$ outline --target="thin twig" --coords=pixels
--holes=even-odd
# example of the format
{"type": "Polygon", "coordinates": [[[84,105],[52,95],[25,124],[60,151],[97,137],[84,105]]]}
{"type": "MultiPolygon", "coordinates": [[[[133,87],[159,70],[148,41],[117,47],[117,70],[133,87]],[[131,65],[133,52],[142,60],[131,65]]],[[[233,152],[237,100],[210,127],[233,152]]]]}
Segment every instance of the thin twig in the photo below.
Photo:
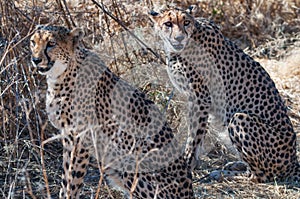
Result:
{"type": "MultiPolygon", "coordinates": [[[[5,59],[5,58],[9,52],[13,50],[15,48],[30,36],[32,35],[30,34],[32,34],[34,30],[32,31],[31,27],[28,32],[27,35],[20,39],[15,45],[11,46],[11,41],[9,44],[6,50],[2,56],[2,57],[0,61],[0,66],[2,65],[5,59]]],[[[0,71],[0,76],[7,68],[11,65],[9,65],[5,67],[0,71]]]]}
{"type": "Polygon", "coordinates": [[[40,151],[41,161],[43,177],[44,179],[46,188],[47,196],[48,199],[51,199],[50,189],[49,188],[49,184],[48,180],[47,173],[44,161],[44,146],[47,142],[49,140],[48,138],[45,142],[44,139],[44,131],[47,125],[47,121],[41,128],[41,142],[42,142],[40,151]]]}
{"type": "Polygon", "coordinates": [[[66,2],[65,0],[63,0],[63,1],[67,14],[69,17],[72,23],[73,27],[76,27],[76,25],[71,15],[66,2]]]}
{"type": "Polygon", "coordinates": [[[64,9],[62,4],[60,0],[56,0],[57,3],[60,8],[60,9],[63,13],[64,18],[67,25],[70,30],[72,27],[69,21],[65,10],[64,9]]]}
{"type": "Polygon", "coordinates": [[[92,1],[93,3],[101,9],[104,13],[110,17],[115,21],[126,31],[134,38],[143,46],[148,50],[164,64],[166,65],[166,63],[164,59],[157,53],[153,50],[140,39],[126,27],[122,21],[121,21],[110,12],[106,10],[105,5],[104,7],[103,3],[98,3],[97,1],[93,0],[92,1]]]}
{"type": "Polygon", "coordinates": [[[23,11],[21,11],[17,6],[16,8],[15,3],[12,3],[13,6],[15,10],[17,10],[21,15],[25,17],[25,19],[31,23],[33,23],[33,21],[29,16],[25,15],[23,11]]]}
{"type": "MultiPolygon", "coordinates": [[[[30,176],[27,170],[25,168],[24,171],[25,169],[26,183],[26,188],[27,186],[26,192],[30,195],[32,199],[36,199],[36,197],[33,193],[33,192],[30,180],[30,176]]],[[[27,162],[26,164],[26,168],[27,166],[29,162],[27,162]]]]}

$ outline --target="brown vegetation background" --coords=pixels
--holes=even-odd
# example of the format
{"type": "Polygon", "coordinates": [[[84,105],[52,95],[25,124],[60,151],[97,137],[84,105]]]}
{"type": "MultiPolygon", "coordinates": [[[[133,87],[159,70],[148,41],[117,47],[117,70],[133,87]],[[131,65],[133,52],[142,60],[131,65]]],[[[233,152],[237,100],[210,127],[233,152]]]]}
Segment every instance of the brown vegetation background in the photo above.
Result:
{"type": "MultiPolygon", "coordinates": [[[[185,99],[174,90],[165,72],[164,57],[161,41],[155,34],[147,14],[151,8],[158,9],[162,6],[177,6],[185,8],[190,4],[197,4],[200,8],[197,15],[211,19],[221,26],[223,33],[243,49],[262,63],[275,81],[289,109],[289,114],[295,127],[298,137],[300,132],[300,0],[294,0],[200,0],[180,1],[146,0],[142,1],[134,0],[100,0],[96,1],[88,0],[28,0],[1,0],[0,5],[0,198],[42,198],[47,196],[47,187],[51,192],[53,198],[57,198],[60,185],[62,147],[58,139],[45,145],[45,149],[41,152],[41,142],[57,134],[57,130],[48,123],[45,108],[45,93],[47,86],[44,78],[35,71],[30,62],[29,39],[37,24],[63,25],[70,28],[77,27],[83,27],[85,31],[84,46],[98,52],[113,71],[148,94],[149,97],[157,103],[163,112],[167,112],[167,117],[175,131],[183,132],[185,122],[184,111],[185,99]],[[43,174],[42,159],[45,164],[44,170],[48,178],[47,183],[43,174]]],[[[207,179],[206,175],[211,171],[222,166],[229,161],[238,159],[212,134],[207,143],[207,154],[204,158],[201,168],[194,173],[195,182],[194,187],[197,198],[300,198],[299,186],[291,185],[265,184],[254,184],[245,179],[225,179],[220,182],[207,179]]],[[[87,176],[84,191],[86,198],[93,198],[98,186],[99,174],[92,164],[87,176]]],[[[121,194],[101,185],[101,198],[122,198],[121,194]]]]}

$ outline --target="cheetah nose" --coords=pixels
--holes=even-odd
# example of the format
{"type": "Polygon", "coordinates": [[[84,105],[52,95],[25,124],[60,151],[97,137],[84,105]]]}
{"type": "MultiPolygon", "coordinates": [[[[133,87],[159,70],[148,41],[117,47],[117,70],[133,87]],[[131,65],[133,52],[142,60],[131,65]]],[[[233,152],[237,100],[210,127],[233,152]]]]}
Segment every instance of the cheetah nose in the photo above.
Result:
{"type": "Polygon", "coordinates": [[[175,37],[175,40],[179,42],[183,41],[184,37],[185,36],[180,35],[182,36],[179,36],[175,37]]]}
{"type": "Polygon", "coordinates": [[[32,62],[36,65],[37,65],[43,61],[41,60],[43,59],[39,58],[32,57],[32,62]]]}

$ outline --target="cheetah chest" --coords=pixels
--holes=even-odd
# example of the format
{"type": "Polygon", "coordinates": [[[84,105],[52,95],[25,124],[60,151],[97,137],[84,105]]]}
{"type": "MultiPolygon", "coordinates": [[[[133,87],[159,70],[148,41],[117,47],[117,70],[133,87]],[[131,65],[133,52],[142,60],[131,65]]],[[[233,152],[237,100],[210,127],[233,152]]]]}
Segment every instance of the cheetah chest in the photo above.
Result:
{"type": "Polygon", "coordinates": [[[223,130],[226,119],[226,90],[224,86],[224,81],[218,70],[212,70],[208,61],[196,63],[187,60],[193,60],[189,57],[181,56],[175,56],[171,58],[167,68],[167,70],[170,80],[175,87],[179,92],[184,94],[188,97],[195,94],[196,91],[201,96],[209,97],[211,101],[210,110],[207,111],[210,113],[210,125],[223,130]]]}

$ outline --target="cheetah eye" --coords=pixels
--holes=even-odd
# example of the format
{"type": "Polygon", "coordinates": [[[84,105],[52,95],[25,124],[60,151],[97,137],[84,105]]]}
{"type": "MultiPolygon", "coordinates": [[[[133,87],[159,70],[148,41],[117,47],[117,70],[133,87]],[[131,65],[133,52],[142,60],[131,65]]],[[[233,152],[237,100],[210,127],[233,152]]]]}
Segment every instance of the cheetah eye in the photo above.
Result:
{"type": "Polygon", "coordinates": [[[165,22],[164,25],[168,27],[172,27],[172,23],[170,22],[165,22]]]}
{"type": "Polygon", "coordinates": [[[190,25],[191,21],[187,20],[184,21],[184,26],[186,26],[190,25]]]}
{"type": "Polygon", "coordinates": [[[57,44],[56,43],[55,41],[49,41],[47,44],[47,48],[49,47],[53,47],[57,44]]]}

